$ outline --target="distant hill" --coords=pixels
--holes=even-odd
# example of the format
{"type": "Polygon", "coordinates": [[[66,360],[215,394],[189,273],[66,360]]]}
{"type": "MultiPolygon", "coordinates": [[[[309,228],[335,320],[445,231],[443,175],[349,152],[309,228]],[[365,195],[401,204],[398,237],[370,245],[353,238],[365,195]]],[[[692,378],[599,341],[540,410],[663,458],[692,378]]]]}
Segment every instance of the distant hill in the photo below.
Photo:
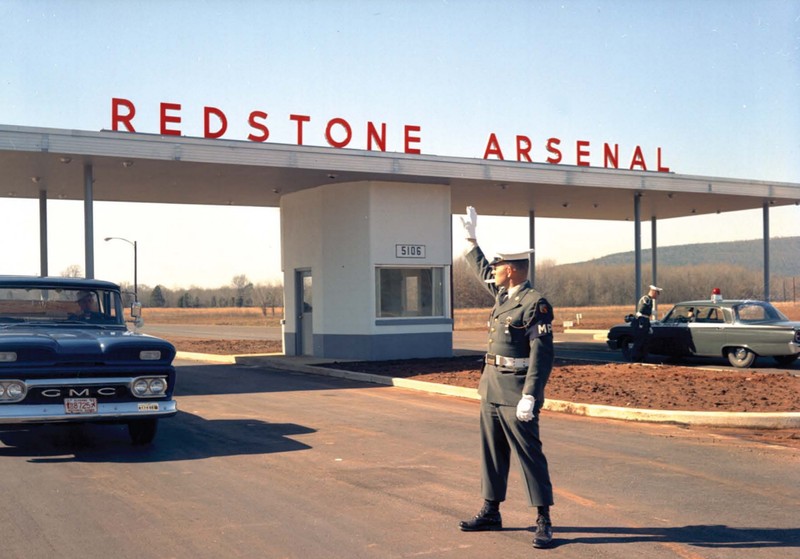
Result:
{"type": "MultiPolygon", "coordinates": [[[[677,246],[657,247],[658,268],[669,266],[683,266],[702,263],[711,264],[722,263],[740,266],[748,269],[759,270],[763,269],[763,239],[714,243],[705,243],[677,246]]],[[[770,239],[770,272],[773,277],[778,276],[791,277],[800,276],[800,237],[779,237],[770,239]]],[[[608,255],[582,263],[590,264],[611,265],[633,264],[635,260],[634,251],[608,255]]],[[[642,265],[649,265],[652,257],[652,249],[642,250],[642,265]]]]}

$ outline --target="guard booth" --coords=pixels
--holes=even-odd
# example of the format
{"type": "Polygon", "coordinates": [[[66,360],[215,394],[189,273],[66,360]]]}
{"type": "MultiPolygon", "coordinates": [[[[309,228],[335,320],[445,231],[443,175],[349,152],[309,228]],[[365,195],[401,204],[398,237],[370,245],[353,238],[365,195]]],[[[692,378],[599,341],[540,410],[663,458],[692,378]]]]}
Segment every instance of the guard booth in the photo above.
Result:
{"type": "Polygon", "coordinates": [[[282,266],[284,273],[285,299],[284,351],[286,355],[303,355],[362,360],[380,360],[413,357],[448,357],[452,355],[452,327],[450,282],[452,245],[450,186],[444,185],[370,181],[321,186],[284,195],[281,199],[282,266]]]}

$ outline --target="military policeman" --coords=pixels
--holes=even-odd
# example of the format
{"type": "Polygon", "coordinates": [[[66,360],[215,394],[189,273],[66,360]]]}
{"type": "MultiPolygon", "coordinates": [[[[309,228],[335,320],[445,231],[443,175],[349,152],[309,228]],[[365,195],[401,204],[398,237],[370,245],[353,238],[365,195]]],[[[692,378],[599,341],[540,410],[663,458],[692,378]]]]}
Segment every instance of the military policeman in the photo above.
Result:
{"type": "Polygon", "coordinates": [[[631,360],[635,362],[639,362],[643,361],[647,351],[647,344],[649,340],[651,327],[651,318],[654,318],[653,313],[653,307],[656,300],[663,289],[654,285],[650,285],[648,294],[645,295],[639,300],[636,313],[632,322],[634,343],[631,353],[631,360]]]}
{"type": "Polygon", "coordinates": [[[489,262],[477,243],[475,233],[477,214],[473,207],[467,207],[467,217],[462,219],[471,248],[466,255],[467,262],[496,300],[490,318],[488,348],[480,381],[481,484],[484,505],[474,518],[459,522],[462,531],[481,531],[503,529],[499,506],[506,497],[511,451],[515,453],[521,466],[529,504],[537,507],[537,518],[533,544],[537,548],[549,547],[553,541],[550,508],[553,503],[553,492],[547,463],[539,436],[539,413],[545,398],[544,391],[552,368],[554,357],[552,328],[553,310],[549,303],[527,280],[530,250],[515,254],[503,254],[489,262]]]}

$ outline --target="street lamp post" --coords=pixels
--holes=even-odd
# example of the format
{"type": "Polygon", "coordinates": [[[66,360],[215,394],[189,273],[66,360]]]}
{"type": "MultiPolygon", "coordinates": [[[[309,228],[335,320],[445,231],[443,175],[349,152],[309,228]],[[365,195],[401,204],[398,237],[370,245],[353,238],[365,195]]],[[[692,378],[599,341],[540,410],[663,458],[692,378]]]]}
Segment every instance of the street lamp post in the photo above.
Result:
{"type": "Polygon", "coordinates": [[[134,301],[138,303],[138,280],[137,245],[137,241],[131,241],[125,238],[117,237],[107,237],[103,240],[107,241],[114,240],[120,240],[125,242],[129,244],[133,247],[134,255],[134,301]]]}

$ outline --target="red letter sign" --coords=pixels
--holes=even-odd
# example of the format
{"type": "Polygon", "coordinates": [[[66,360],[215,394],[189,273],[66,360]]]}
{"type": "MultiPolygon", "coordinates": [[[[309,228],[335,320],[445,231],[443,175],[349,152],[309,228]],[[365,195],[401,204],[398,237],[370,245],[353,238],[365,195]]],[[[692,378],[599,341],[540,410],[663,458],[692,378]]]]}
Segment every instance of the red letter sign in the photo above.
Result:
{"type": "Polygon", "coordinates": [[[413,143],[417,143],[417,144],[421,141],[419,136],[412,136],[411,133],[414,132],[418,133],[421,132],[421,127],[416,125],[406,125],[404,128],[404,153],[409,154],[420,154],[421,152],[420,148],[412,148],[411,145],[413,143]]]}
{"type": "Polygon", "coordinates": [[[126,99],[118,98],[112,98],[112,131],[118,131],[120,122],[130,132],[136,132],[131,121],[135,115],[136,110],[132,102],[126,99]],[[119,112],[120,106],[124,106],[127,110],[127,113],[122,116],[119,112]]]}
{"type": "Polygon", "coordinates": [[[180,116],[171,116],[167,115],[167,111],[178,111],[182,108],[180,104],[168,103],[160,103],[160,133],[163,135],[171,135],[180,136],[181,133],[179,129],[178,130],[168,129],[167,126],[168,123],[174,123],[178,124],[182,121],[180,116]]]}
{"type": "Polygon", "coordinates": [[[290,114],[289,119],[297,122],[297,145],[303,145],[303,123],[308,122],[312,119],[308,116],[304,115],[300,115],[290,114]]]}
{"type": "Polygon", "coordinates": [[[547,151],[554,155],[554,157],[548,157],[546,161],[549,163],[554,164],[560,163],[562,159],[562,153],[556,146],[560,145],[561,141],[557,138],[553,137],[548,139],[546,146],[547,151]]]}
{"type": "Polygon", "coordinates": [[[493,155],[497,156],[500,160],[504,160],[503,154],[496,136],[495,133],[490,133],[490,135],[483,158],[484,159],[488,159],[489,155],[493,155]]]}
{"type": "Polygon", "coordinates": [[[647,169],[641,147],[637,145],[634,151],[631,162],[630,169],[633,170],[635,166],[639,166],[642,170],[647,171],[647,169]]]}
{"type": "Polygon", "coordinates": [[[517,161],[523,161],[523,157],[526,162],[532,162],[530,154],[532,147],[531,141],[528,136],[521,135],[517,135],[516,139],[517,149],[517,161]]]}
{"type": "Polygon", "coordinates": [[[214,107],[204,107],[204,137],[214,139],[222,137],[228,128],[227,119],[223,111],[214,107]],[[210,117],[212,114],[218,118],[221,124],[220,129],[215,132],[210,132],[210,117]]]}
{"type": "Polygon", "coordinates": [[[582,148],[587,148],[591,145],[589,141],[578,140],[576,143],[576,158],[578,166],[590,166],[589,161],[583,160],[584,156],[588,157],[591,153],[586,149],[582,148]]]}
{"type": "Polygon", "coordinates": [[[380,135],[374,125],[371,121],[367,121],[367,150],[372,150],[373,139],[380,150],[380,151],[386,152],[386,123],[381,123],[381,130],[380,135]]]}
{"type": "Polygon", "coordinates": [[[352,131],[348,122],[342,118],[336,118],[332,119],[328,122],[325,133],[325,137],[331,147],[343,148],[348,145],[352,137],[352,131]],[[344,140],[338,142],[334,140],[331,134],[331,130],[334,125],[340,125],[345,131],[345,136],[344,140]]]}
{"type": "Polygon", "coordinates": [[[616,169],[618,168],[619,152],[619,148],[618,144],[614,144],[613,152],[609,143],[605,143],[604,148],[604,167],[608,168],[610,163],[612,167],[616,169]]]}
{"type": "Polygon", "coordinates": [[[257,136],[252,133],[248,135],[248,140],[256,142],[265,142],[269,137],[269,128],[264,124],[256,121],[257,117],[259,119],[267,120],[268,114],[262,111],[251,111],[248,121],[248,124],[253,128],[262,132],[262,134],[257,136]]]}
{"type": "Polygon", "coordinates": [[[658,148],[657,149],[657,168],[658,172],[670,172],[670,168],[668,167],[662,166],[662,148],[660,147],[658,148]]]}

